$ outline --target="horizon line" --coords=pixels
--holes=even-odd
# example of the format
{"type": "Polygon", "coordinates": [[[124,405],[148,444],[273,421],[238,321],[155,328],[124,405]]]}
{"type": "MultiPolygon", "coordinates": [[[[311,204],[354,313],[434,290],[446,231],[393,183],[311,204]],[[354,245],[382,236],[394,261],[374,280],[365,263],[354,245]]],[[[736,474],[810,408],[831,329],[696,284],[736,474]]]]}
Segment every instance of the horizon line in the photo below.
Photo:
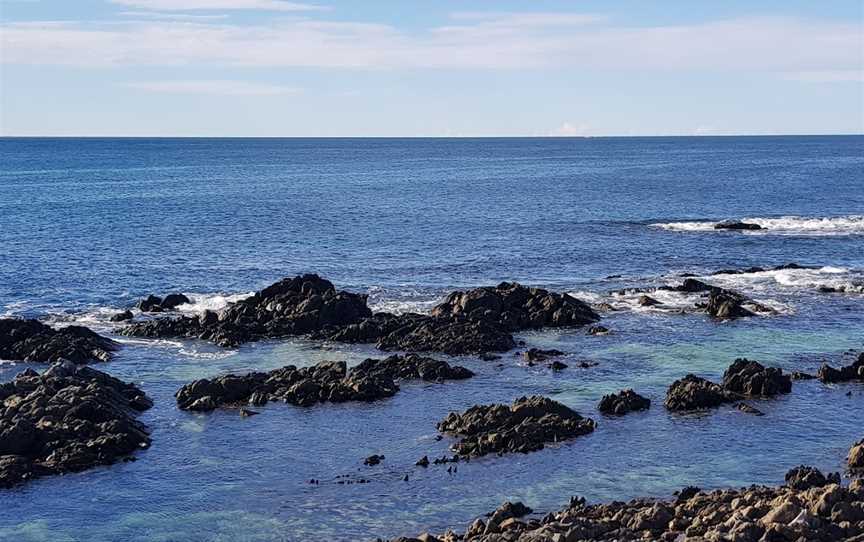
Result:
{"type": "Polygon", "coordinates": [[[432,135],[428,136],[414,135],[390,136],[264,136],[240,135],[235,136],[225,135],[0,135],[0,139],[617,139],[650,138],[701,138],[762,137],[859,137],[864,136],[864,132],[859,133],[787,133],[765,134],[674,134],[662,135],[658,134],[646,135],[485,135],[470,136],[456,135],[432,135]]]}

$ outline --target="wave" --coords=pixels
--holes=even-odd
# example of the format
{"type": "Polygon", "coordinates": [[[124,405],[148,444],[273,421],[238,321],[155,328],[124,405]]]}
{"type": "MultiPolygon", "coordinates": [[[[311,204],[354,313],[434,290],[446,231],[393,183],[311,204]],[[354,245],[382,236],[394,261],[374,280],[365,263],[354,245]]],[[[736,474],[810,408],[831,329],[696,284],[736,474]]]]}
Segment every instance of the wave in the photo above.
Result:
{"type": "MultiPolygon", "coordinates": [[[[742,217],[741,222],[758,225],[763,229],[757,230],[739,230],[735,232],[753,235],[775,234],[780,235],[808,235],[817,236],[850,235],[864,234],[864,215],[849,215],[837,217],[803,217],[797,216],[771,217],[742,217]]],[[[693,232],[723,232],[727,230],[716,230],[715,226],[725,221],[684,221],[680,222],[655,223],[650,226],[672,231],[693,232]]]]}
{"type": "Polygon", "coordinates": [[[778,269],[736,274],[718,274],[702,277],[713,284],[733,289],[737,288],[753,291],[770,291],[778,288],[785,289],[812,290],[823,292],[830,292],[859,294],[864,293],[864,272],[841,267],[825,266],[817,268],[778,269]]]}
{"type": "Polygon", "coordinates": [[[217,312],[231,304],[253,296],[254,292],[247,293],[232,294],[216,293],[203,294],[191,293],[184,293],[191,301],[191,303],[179,305],[176,309],[178,312],[194,314],[202,313],[206,310],[217,312]]]}

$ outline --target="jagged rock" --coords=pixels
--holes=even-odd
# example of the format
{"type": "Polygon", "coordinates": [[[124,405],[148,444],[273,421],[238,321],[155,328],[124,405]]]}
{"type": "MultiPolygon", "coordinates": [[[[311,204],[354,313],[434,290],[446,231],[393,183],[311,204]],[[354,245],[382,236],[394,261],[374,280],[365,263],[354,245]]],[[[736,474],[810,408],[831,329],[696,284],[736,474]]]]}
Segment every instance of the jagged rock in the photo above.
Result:
{"type": "Polygon", "coordinates": [[[533,362],[540,362],[548,360],[555,357],[563,356],[565,352],[555,349],[544,350],[535,348],[532,348],[523,353],[523,357],[526,361],[533,362]]]}
{"type": "Polygon", "coordinates": [[[790,470],[786,473],[785,478],[786,485],[791,488],[799,490],[805,490],[817,487],[823,487],[829,484],[840,484],[840,477],[839,473],[830,473],[827,477],[820,471],[813,467],[801,465],[790,470]]]}
{"type": "Polygon", "coordinates": [[[161,298],[151,294],[146,298],[139,301],[136,305],[137,308],[143,312],[161,312],[161,306],[162,300],[161,298]]]}
{"type": "Polygon", "coordinates": [[[451,366],[445,362],[414,355],[402,356],[392,356],[385,359],[368,359],[348,371],[345,362],[322,362],[312,367],[298,368],[291,365],[265,373],[251,373],[244,375],[227,375],[212,379],[197,380],[182,387],[175,395],[179,407],[184,410],[209,411],[221,407],[239,407],[245,405],[263,406],[269,402],[278,400],[298,406],[309,406],[322,402],[373,401],[393,396],[400,390],[395,380],[421,380],[432,381],[470,378],[474,373],[462,367],[451,366]]]}
{"type": "Polygon", "coordinates": [[[593,326],[588,329],[588,335],[605,335],[611,332],[609,329],[601,325],[596,325],[598,326],[593,326]]]}
{"type": "Polygon", "coordinates": [[[767,368],[755,361],[740,358],[735,360],[729,368],[724,373],[722,386],[728,391],[747,396],[771,396],[790,393],[792,388],[791,379],[788,375],[784,375],[781,368],[767,368]]]}
{"type": "Polygon", "coordinates": [[[663,303],[647,295],[641,295],[637,302],[640,306],[649,307],[651,306],[662,305],[663,303]]]}
{"type": "Polygon", "coordinates": [[[824,363],[820,368],[817,374],[817,378],[824,383],[838,383],[852,381],[864,381],[864,351],[858,357],[856,361],[849,365],[836,369],[824,363]]]}
{"type": "Polygon", "coordinates": [[[560,294],[537,288],[529,288],[516,283],[503,282],[496,287],[477,288],[466,292],[452,292],[444,302],[432,309],[432,315],[438,317],[463,316],[476,320],[497,323],[509,331],[515,331],[548,327],[581,326],[593,323],[599,320],[599,316],[585,303],[567,294],[560,294]]]}
{"type": "Polygon", "coordinates": [[[375,454],[364,459],[364,465],[369,466],[375,466],[381,463],[386,457],[382,455],[375,454]]]}
{"type": "Polygon", "coordinates": [[[162,299],[160,305],[163,310],[173,310],[179,306],[185,304],[191,303],[191,301],[188,297],[183,294],[176,293],[174,294],[170,294],[162,299]]]}
{"type": "Polygon", "coordinates": [[[853,474],[864,474],[864,438],[858,442],[850,449],[848,457],[848,467],[853,474]]]}
{"type": "Polygon", "coordinates": [[[689,373],[682,379],[677,380],[670,386],[664,403],[667,409],[674,411],[686,411],[712,408],[735,400],[735,396],[731,394],[721,386],[708,380],[689,373]]]}
{"type": "Polygon", "coordinates": [[[740,221],[724,221],[714,225],[714,229],[721,230],[762,230],[763,228],[759,224],[742,222],[740,221]]]}
{"type": "Polygon", "coordinates": [[[708,314],[719,319],[732,319],[742,317],[749,317],[754,316],[754,313],[742,307],[743,304],[748,301],[745,297],[738,293],[727,290],[719,289],[715,289],[710,292],[705,309],[708,314]]]}
{"type": "Polygon", "coordinates": [[[0,359],[15,361],[42,362],[54,362],[66,360],[81,364],[93,361],[108,361],[119,346],[116,342],[101,336],[87,328],[79,326],[70,326],[58,329],[54,329],[35,320],[26,319],[2,318],[0,322],[0,359]]]}
{"type": "Polygon", "coordinates": [[[450,413],[438,426],[439,431],[463,437],[452,449],[462,456],[477,457],[492,453],[520,452],[526,453],[542,449],[546,444],[574,438],[592,432],[596,425],[594,421],[583,417],[566,406],[544,397],[535,396],[518,398],[512,405],[494,405],[474,406],[462,413],[450,413]]]}
{"type": "Polygon", "coordinates": [[[112,315],[109,319],[112,322],[122,322],[131,320],[135,317],[132,312],[128,310],[112,315]]]}
{"type": "Polygon", "coordinates": [[[494,512],[487,523],[476,519],[463,535],[452,534],[443,536],[440,540],[471,542],[614,542],[644,540],[668,542],[689,541],[771,542],[844,540],[859,542],[864,536],[864,492],[843,488],[830,480],[827,485],[802,488],[753,486],[737,490],[718,490],[707,493],[694,488],[685,488],[675,500],[667,501],[643,498],[629,501],[589,505],[584,498],[571,498],[569,505],[538,520],[519,521],[505,513],[494,512]]]}
{"type": "Polygon", "coordinates": [[[152,403],[140,389],[94,369],[65,361],[53,365],[41,374],[29,369],[16,376],[14,380],[0,385],[0,487],[7,488],[36,477],[85,470],[94,466],[111,464],[150,444],[147,427],[136,420],[138,413],[151,407],[152,403]]]}
{"type": "Polygon", "coordinates": [[[601,400],[598,406],[599,411],[606,414],[623,415],[633,411],[646,410],[650,407],[651,401],[648,399],[638,394],[633,389],[627,389],[615,394],[605,395],[601,400]]]}

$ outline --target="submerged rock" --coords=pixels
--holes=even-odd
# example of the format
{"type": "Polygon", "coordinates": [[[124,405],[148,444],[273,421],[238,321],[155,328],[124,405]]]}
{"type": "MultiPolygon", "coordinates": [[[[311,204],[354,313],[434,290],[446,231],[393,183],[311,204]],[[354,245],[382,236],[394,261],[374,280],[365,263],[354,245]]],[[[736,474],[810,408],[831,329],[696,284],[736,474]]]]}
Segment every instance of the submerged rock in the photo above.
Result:
{"type": "Polygon", "coordinates": [[[542,449],[547,444],[570,439],[592,432],[597,424],[592,420],[581,416],[566,406],[545,397],[534,396],[517,399],[512,405],[492,405],[474,406],[462,413],[450,413],[438,426],[439,431],[463,437],[452,449],[461,456],[477,457],[493,453],[526,453],[542,449]]]}
{"type": "Polygon", "coordinates": [[[823,479],[827,484],[805,484],[800,487],[770,487],[754,486],[737,490],[718,490],[707,493],[692,487],[685,488],[675,500],[637,499],[626,502],[617,501],[603,504],[588,504],[584,498],[571,498],[569,505],[538,520],[518,521],[515,515],[504,511],[491,513],[487,523],[478,518],[461,534],[450,533],[437,537],[423,534],[420,539],[399,538],[404,542],[418,540],[456,542],[615,542],[640,540],[669,542],[686,541],[724,541],[747,542],[798,541],[859,541],[864,539],[864,492],[841,487],[832,476],[826,477],[813,468],[812,476],[823,479]]]}
{"type": "Polygon", "coordinates": [[[65,361],[53,365],[41,374],[29,369],[19,374],[10,382],[0,385],[0,487],[7,488],[35,477],[81,471],[99,465],[111,464],[150,444],[147,427],[136,420],[138,413],[152,407],[152,402],[140,389],[94,369],[65,361]]]}
{"type": "Polygon", "coordinates": [[[324,402],[373,401],[393,396],[400,390],[395,380],[420,380],[433,381],[470,378],[474,373],[462,367],[451,366],[445,362],[414,355],[394,356],[384,359],[367,359],[349,371],[345,362],[323,362],[311,367],[298,368],[291,365],[265,373],[251,373],[244,375],[227,375],[211,379],[197,380],[182,387],[175,395],[179,407],[184,410],[201,411],[210,411],[220,407],[261,406],[277,400],[299,406],[309,406],[324,402]]]}
{"type": "Polygon", "coordinates": [[[817,378],[824,383],[838,383],[852,381],[864,381],[864,351],[858,357],[856,361],[849,365],[837,369],[827,364],[823,364],[820,368],[817,374],[817,378]]]}
{"type": "Polygon", "coordinates": [[[544,349],[532,348],[523,353],[523,357],[526,361],[533,362],[542,362],[557,357],[563,356],[565,352],[555,349],[542,350],[544,349]]]}
{"type": "Polygon", "coordinates": [[[108,361],[119,346],[116,342],[101,336],[85,327],[76,326],[54,329],[35,320],[28,319],[2,318],[0,322],[0,359],[15,361],[42,362],[54,362],[66,360],[79,364],[95,361],[108,361]]]}
{"type": "Polygon", "coordinates": [[[605,395],[601,400],[598,406],[599,411],[606,414],[623,415],[633,411],[646,410],[650,407],[651,401],[635,392],[633,389],[623,390],[616,394],[605,395]]]}

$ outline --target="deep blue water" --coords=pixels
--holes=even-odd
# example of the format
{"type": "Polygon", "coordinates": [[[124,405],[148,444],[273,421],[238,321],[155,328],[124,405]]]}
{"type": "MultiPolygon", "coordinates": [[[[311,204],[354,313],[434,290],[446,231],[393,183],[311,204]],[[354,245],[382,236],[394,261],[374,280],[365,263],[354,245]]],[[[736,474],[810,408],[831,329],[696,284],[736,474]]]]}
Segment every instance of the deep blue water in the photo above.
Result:
{"type": "MultiPolygon", "coordinates": [[[[38,317],[53,323],[82,322],[111,334],[107,316],[151,292],[194,294],[190,312],[301,272],[315,271],[347,289],[370,292],[372,304],[392,310],[425,310],[450,289],[514,280],[570,292],[592,302],[610,302],[622,310],[605,315],[608,337],[562,330],[522,335],[530,345],[553,346],[599,366],[553,373],[508,355],[499,364],[458,358],[479,374],[472,380],[442,385],[407,385],[392,399],[372,404],[325,405],[307,409],[273,404],[249,420],[228,412],[200,415],[177,411],[172,393],[192,378],[332,359],[359,361],[375,350],[300,340],[258,343],[227,351],[198,342],[129,341],[113,361],[98,368],[142,386],[157,403],[142,419],[152,428],[154,445],[131,463],[40,481],[0,495],[0,540],[355,540],[461,527],[506,499],[519,498],[541,512],[558,508],[573,494],[594,500],[669,494],[687,484],[709,487],[779,482],[787,468],[803,462],[838,471],[849,446],[862,435],[863,386],[799,382],[790,396],[757,403],[767,416],[751,417],[727,407],[703,416],[672,416],[661,407],[666,386],[689,371],[717,379],[735,357],[745,356],[793,370],[814,371],[823,358],[838,363],[844,351],[864,346],[864,137],[512,139],[0,139],[0,313],[38,317]],[[453,476],[440,467],[421,470],[412,466],[421,455],[443,455],[451,441],[435,442],[435,423],[448,412],[480,402],[507,402],[532,392],[548,395],[599,421],[595,434],[527,456],[488,458],[460,466],[453,476]],[[777,308],[778,315],[721,323],[673,310],[693,303],[693,299],[670,297],[657,309],[639,308],[633,296],[609,297],[612,288],[674,283],[678,273],[794,262],[818,268],[709,279],[777,308]],[[650,411],[615,420],[600,416],[595,406],[603,394],[632,386],[655,401],[650,411]],[[755,233],[714,232],[712,223],[729,218],[756,220],[769,229],[755,233]],[[344,486],[334,482],[343,473],[371,478],[370,484],[344,486]],[[387,455],[381,466],[367,469],[361,460],[374,452],[387,455]],[[820,294],[825,285],[846,287],[847,294],[820,294]]],[[[10,379],[26,365],[1,364],[0,381],[10,379]]]]}

